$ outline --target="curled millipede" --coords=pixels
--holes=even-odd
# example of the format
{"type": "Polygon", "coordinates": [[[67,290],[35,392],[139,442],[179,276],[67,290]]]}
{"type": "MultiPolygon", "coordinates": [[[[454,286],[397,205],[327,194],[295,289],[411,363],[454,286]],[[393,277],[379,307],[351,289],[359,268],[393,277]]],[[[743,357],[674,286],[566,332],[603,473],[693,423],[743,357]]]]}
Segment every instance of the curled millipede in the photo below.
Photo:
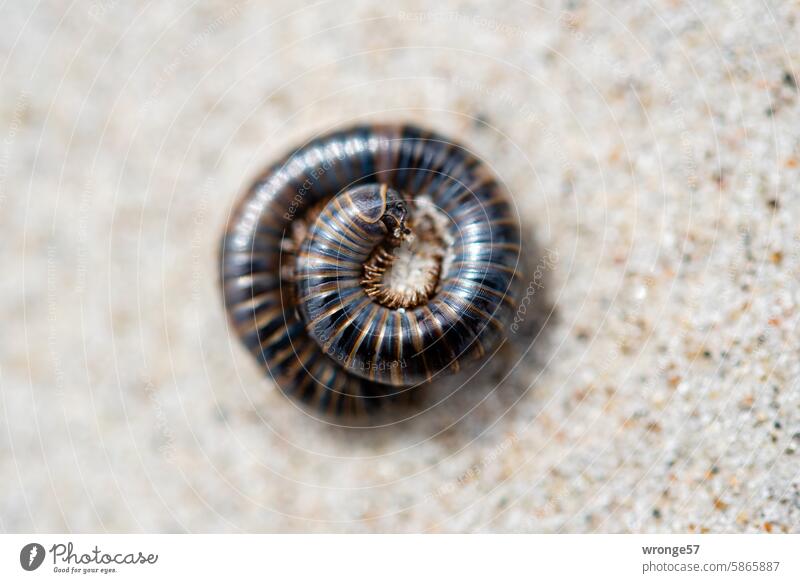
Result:
{"type": "Polygon", "coordinates": [[[363,125],[317,137],[275,163],[254,182],[236,206],[221,245],[221,273],[224,299],[232,327],[283,392],[334,414],[356,414],[375,409],[468,364],[487,358],[503,340],[518,296],[516,271],[520,260],[520,227],[507,196],[485,164],[463,147],[436,134],[410,125],[363,125]]]}

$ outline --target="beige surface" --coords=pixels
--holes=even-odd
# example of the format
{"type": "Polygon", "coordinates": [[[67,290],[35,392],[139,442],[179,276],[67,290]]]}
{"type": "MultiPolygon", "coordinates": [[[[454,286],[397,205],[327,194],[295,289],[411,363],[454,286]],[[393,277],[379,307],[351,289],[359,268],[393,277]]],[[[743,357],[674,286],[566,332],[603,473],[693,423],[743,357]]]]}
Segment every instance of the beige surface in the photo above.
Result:
{"type": "Polygon", "coordinates": [[[800,531],[800,310],[800,123],[800,3],[791,2],[584,2],[560,3],[436,3],[433,12],[414,2],[295,6],[297,2],[98,2],[90,3],[8,2],[0,10],[0,166],[0,318],[0,529],[8,531],[800,531]],[[486,376],[412,421],[374,431],[341,431],[313,421],[277,395],[226,329],[216,284],[217,239],[234,199],[258,169],[308,134],[355,120],[415,120],[472,145],[506,182],[545,255],[526,317],[544,325],[537,340],[503,383],[486,376]]]}

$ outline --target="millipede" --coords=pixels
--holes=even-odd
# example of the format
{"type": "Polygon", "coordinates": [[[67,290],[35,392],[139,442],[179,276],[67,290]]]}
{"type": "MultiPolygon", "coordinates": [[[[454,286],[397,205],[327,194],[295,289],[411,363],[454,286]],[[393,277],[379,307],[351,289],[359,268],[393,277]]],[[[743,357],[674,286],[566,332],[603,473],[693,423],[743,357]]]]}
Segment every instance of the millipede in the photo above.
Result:
{"type": "Polygon", "coordinates": [[[399,400],[439,379],[489,358],[503,341],[519,294],[520,224],[510,199],[488,166],[463,146],[436,133],[407,124],[357,126],[319,136],[284,156],[258,176],[234,208],[221,242],[221,279],[224,302],[232,329],[284,393],[330,414],[362,415],[399,400]]]}

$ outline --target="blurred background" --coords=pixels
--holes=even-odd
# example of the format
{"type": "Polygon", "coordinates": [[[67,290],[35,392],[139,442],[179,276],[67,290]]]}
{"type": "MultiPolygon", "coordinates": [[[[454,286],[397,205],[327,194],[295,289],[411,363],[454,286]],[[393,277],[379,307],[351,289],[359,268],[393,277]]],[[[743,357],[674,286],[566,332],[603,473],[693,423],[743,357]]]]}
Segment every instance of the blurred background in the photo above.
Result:
{"type": "Polygon", "coordinates": [[[0,531],[265,532],[787,532],[800,530],[800,226],[800,103],[800,4],[796,2],[611,1],[378,3],[203,1],[162,3],[97,0],[83,3],[7,2],[0,9],[0,267],[0,531]],[[542,258],[527,290],[538,333],[506,358],[503,373],[431,405],[409,420],[372,430],[347,430],[316,420],[279,394],[228,330],[217,284],[217,245],[232,205],[258,171],[308,136],[357,121],[412,121],[473,147],[506,184],[542,258]]]}

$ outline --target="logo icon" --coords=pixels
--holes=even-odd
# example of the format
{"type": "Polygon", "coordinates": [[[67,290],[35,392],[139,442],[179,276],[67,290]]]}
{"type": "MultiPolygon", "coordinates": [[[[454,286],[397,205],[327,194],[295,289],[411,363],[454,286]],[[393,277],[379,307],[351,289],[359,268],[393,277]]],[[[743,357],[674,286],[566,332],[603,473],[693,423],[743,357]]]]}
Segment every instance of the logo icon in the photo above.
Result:
{"type": "Polygon", "coordinates": [[[23,547],[20,553],[20,563],[23,569],[27,571],[33,571],[40,567],[45,558],[45,549],[41,544],[35,543],[29,543],[23,547]]]}

